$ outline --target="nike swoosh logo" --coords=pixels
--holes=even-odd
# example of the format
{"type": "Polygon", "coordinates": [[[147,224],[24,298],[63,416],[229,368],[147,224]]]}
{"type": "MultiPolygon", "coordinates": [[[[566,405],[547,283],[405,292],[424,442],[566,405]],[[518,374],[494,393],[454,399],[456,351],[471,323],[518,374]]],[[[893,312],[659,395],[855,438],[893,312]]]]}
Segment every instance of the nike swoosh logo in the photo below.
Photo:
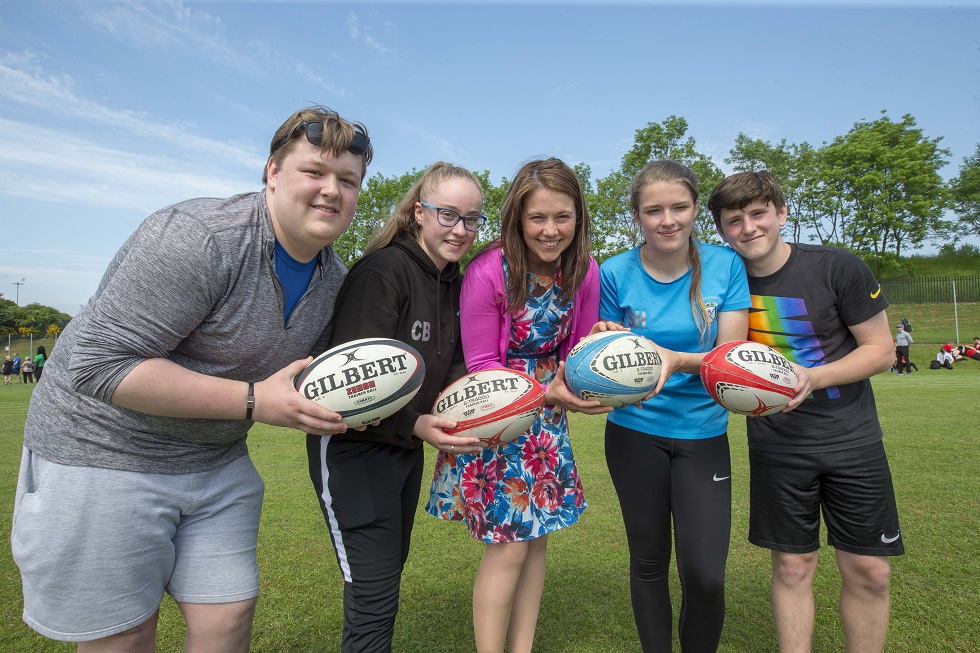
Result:
{"type": "Polygon", "coordinates": [[[900,531],[893,537],[886,537],[884,533],[881,536],[881,541],[886,544],[889,544],[894,542],[900,538],[900,531]]]}
{"type": "Polygon", "coordinates": [[[716,482],[725,480],[730,478],[730,476],[719,477],[716,473],[714,476],[713,474],[713,480],[716,482]]]}
{"type": "Polygon", "coordinates": [[[870,294],[871,299],[875,299],[880,295],[881,291],[881,287],[879,285],[879,288],[874,292],[870,294]]]}

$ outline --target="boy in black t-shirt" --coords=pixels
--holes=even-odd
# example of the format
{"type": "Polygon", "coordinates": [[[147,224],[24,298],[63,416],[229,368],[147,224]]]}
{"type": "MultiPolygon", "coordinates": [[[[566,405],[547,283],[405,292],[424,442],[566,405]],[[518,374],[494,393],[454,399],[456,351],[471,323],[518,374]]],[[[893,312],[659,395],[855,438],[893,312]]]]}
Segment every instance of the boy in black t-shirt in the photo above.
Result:
{"type": "Polygon", "coordinates": [[[775,347],[792,362],[800,378],[797,393],[784,412],[747,420],[751,476],[749,541],[772,551],[771,596],[780,650],[810,650],[814,623],[813,580],[818,560],[820,516],[822,510],[842,578],[840,609],[848,650],[883,651],[889,616],[889,556],[904,553],[893,490],[869,377],[893,366],[895,353],[881,289],[868,267],[855,255],[843,249],[783,242],[780,229],[787,220],[788,209],[782,190],[769,172],[740,172],[726,178],[713,191],[708,204],[720,235],[744,260],[752,296],[749,339],[775,347]]]}

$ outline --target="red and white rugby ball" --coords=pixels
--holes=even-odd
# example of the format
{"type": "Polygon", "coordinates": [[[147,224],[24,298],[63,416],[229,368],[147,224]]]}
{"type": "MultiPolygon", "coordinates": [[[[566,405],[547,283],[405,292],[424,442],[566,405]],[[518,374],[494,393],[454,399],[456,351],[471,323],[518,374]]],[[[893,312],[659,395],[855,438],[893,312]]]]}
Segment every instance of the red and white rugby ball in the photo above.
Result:
{"type": "Polygon", "coordinates": [[[534,422],[544,404],[544,387],[527,375],[514,370],[499,368],[470,373],[455,381],[442,391],[434,403],[433,414],[457,421],[457,427],[450,429],[444,429],[446,433],[479,438],[484,447],[493,447],[510,441],[522,435],[534,422]]]}
{"type": "Polygon", "coordinates": [[[306,397],[341,415],[343,421],[349,426],[358,427],[386,418],[404,406],[416,395],[422,384],[425,372],[425,365],[418,351],[401,341],[384,338],[366,338],[348,342],[330,349],[313,360],[295,380],[295,387],[306,397]]]}
{"type": "Polygon", "coordinates": [[[707,391],[715,401],[730,411],[749,416],[765,416],[781,411],[795,394],[794,389],[798,381],[797,376],[790,362],[775,349],[764,344],[748,341],[732,341],[714,348],[703,358],[700,368],[700,376],[707,391]]]}

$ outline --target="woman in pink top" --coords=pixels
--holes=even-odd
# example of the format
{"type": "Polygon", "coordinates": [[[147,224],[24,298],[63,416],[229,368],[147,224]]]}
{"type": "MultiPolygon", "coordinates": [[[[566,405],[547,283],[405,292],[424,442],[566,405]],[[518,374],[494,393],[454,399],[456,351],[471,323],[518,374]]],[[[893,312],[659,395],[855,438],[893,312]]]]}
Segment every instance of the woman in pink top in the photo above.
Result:
{"type": "Polygon", "coordinates": [[[477,652],[503,652],[506,643],[513,653],[531,650],[545,575],[547,534],[576,522],[587,506],[569,440],[566,409],[597,414],[611,409],[576,398],[564,384],[564,361],[573,345],[593,330],[605,330],[598,322],[599,285],[597,264],[589,254],[591,243],[589,219],[583,191],[576,175],[565,163],[553,158],[528,162],[517,174],[501,207],[501,238],[485,248],[466,268],[461,297],[462,344],[468,371],[507,367],[529,374],[546,386],[546,406],[528,432],[510,443],[475,454],[439,453],[427,510],[436,517],[465,522],[472,537],[487,544],[472,594],[477,652]]]}

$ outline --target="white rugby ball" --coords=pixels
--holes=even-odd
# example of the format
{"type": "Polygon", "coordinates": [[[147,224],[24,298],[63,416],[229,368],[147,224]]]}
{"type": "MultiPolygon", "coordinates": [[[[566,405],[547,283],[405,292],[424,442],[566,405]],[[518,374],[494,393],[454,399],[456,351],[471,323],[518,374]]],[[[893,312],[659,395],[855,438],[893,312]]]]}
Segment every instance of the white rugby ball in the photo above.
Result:
{"type": "Polygon", "coordinates": [[[540,383],[525,374],[511,369],[499,368],[469,373],[451,384],[436,398],[432,414],[456,421],[457,427],[450,429],[444,429],[446,433],[479,438],[483,447],[493,447],[510,441],[522,435],[534,422],[544,404],[544,390],[540,383]]]}
{"type": "Polygon", "coordinates": [[[422,384],[425,372],[425,365],[418,351],[401,341],[384,338],[366,338],[348,342],[330,349],[313,360],[295,380],[295,387],[306,397],[341,415],[343,422],[353,427],[363,426],[388,417],[404,406],[416,395],[422,384]]]}
{"type": "Polygon", "coordinates": [[[584,338],[573,347],[565,363],[565,376],[568,387],[576,396],[586,400],[596,400],[605,406],[623,407],[643,400],[656,385],[660,376],[661,358],[652,342],[643,337],[627,331],[604,331],[584,338]]]}
{"type": "Polygon", "coordinates": [[[749,416],[765,416],[781,411],[794,396],[798,378],[790,362],[772,347],[752,341],[733,341],[717,346],[705,355],[700,366],[700,375],[704,386],[713,399],[730,411],[749,416]]]}

